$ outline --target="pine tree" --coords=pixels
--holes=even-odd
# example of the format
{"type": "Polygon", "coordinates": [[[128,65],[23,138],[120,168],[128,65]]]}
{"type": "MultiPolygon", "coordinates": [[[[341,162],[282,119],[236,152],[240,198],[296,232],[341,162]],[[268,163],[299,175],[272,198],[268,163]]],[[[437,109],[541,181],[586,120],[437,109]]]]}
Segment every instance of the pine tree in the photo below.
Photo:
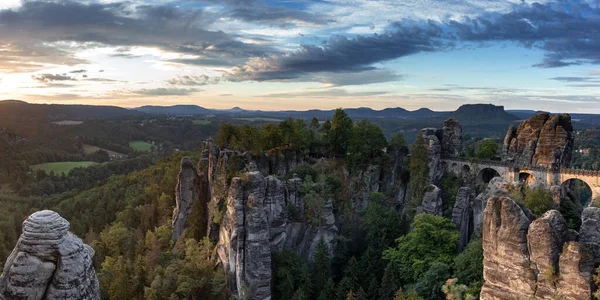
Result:
{"type": "Polygon", "coordinates": [[[322,237],[321,237],[316,247],[315,252],[314,261],[312,267],[312,276],[314,284],[315,291],[318,293],[324,288],[327,283],[330,276],[330,267],[329,248],[327,244],[322,237]]]}
{"type": "Polygon", "coordinates": [[[357,300],[357,298],[354,294],[352,290],[350,290],[346,295],[345,300],[357,300]]]}
{"type": "Polygon", "coordinates": [[[394,300],[406,300],[405,296],[401,287],[396,293],[394,297],[394,300]]]}

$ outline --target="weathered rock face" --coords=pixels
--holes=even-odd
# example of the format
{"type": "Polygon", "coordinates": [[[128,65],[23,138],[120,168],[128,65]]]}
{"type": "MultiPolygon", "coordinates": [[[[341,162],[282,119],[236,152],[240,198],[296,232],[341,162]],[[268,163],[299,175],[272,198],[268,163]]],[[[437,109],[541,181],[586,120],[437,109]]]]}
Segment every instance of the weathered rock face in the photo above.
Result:
{"type": "Polygon", "coordinates": [[[492,197],[488,201],[484,214],[483,235],[484,270],[484,284],[481,291],[481,299],[528,299],[535,294],[535,288],[536,282],[534,272],[529,267],[529,255],[526,236],[531,222],[516,203],[507,197],[492,197]]]}
{"type": "MultiPolygon", "coordinates": [[[[317,245],[322,238],[332,254],[338,232],[337,221],[334,211],[333,199],[327,199],[319,209],[321,215],[317,217],[305,213],[305,205],[302,193],[303,180],[295,174],[290,174],[290,170],[303,161],[313,159],[304,157],[300,154],[284,153],[265,153],[257,155],[217,148],[210,139],[204,143],[198,169],[198,198],[193,201],[207,202],[207,234],[217,246],[218,259],[228,274],[227,282],[232,295],[238,299],[270,299],[271,257],[272,253],[284,250],[292,250],[312,261],[317,245]]],[[[390,162],[382,166],[370,166],[364,170],[350,174],[346,172],[341,179],[348,188],[346,196],[351,204],[352,214],[358,219],[360,213],[368,204],[368,197],[373,192],[385,193],[391,199],[396,199],[397,208],[403,205],[406,189],[406,175],[403,169],[404,161],[408,151],[406,147],[389,147],[388,151],[390,162]]],[[[320,159],[318,164],[329,165],[327,159],[320,159]]]]}
{"type": "Polygon", "coordinates": [[[442,142],[442,157],[459,157],[462,153],[463,149],[462,140],[462,128],[458,122],[454,118],[449,118],[444,122],[442,142]]]}
{"type": "Polygon", "coordinates": [[[37,300],[72,299],[93,300],[100,299],[98,281],[92,263],[94,252],[90,246],[86,245],[77,237],[68,231],[70,224],[54,211],[41,211],[33,214],[26,219],[23,224],[23,232],[15,248],[6,261],[0,281],[0,300],[37,300]]]}
{"type": "Polygon", "coordinates": [[[600,264],[600,208],[592,207],[588,207],[583,210],[581,217],[582,223],[579,234],[579,241],[583,244],[590,248],[593,254],[594,263],[597,265],[600,264]]]}
{"type": "Polygon", "coordinates": [[[237,177],[232,179],[227,200],[227,211],[222,223],[217,251],[220,259],[224,265],[228,275],[231,293],[240,299],[270,299],[271,293],[271,252],[268,217],[265,205],[267,182],[259,171],[245,173],[245,179],[237,177]]]}
{"type": "Polygon", "coordinates": [[[200,193],[200,179],[190,158],[184,157],[181,162],[181,170],[180,170],[178,182],[176,190],[176,206],[173,215],[173,231],[172,238],[173,242],[176,242],[178,238],[182,235],[189,215],[195,202],[199,201],[200,193]]]}
{"type": "Polygon", "coordinates": [[[517,129],[511,125],[505,137],[502,150],[503,161],[514,163],[518,166],[541,166],[555,169],[563,167],[569,167],[571,162],[574,138],[570,115],[566,114],[561,115],[551,116],[547,113],[539,113],[527,120],[522,122],[517,129]]]}
{"type": "Polygon", "coordinates": [[[434,185],[430,185],[428,189],[425,193],[421,205],[417,208],[417,213],[425,213],[433,215],[441,216],[443,213],[443,203],[441,195],[442,192],[441,189],[434,185]]]}
{"type": "Polygon", "coordinates": [[[480,237],[482,233],[482,228],[484,216],[484,212],[489,198],[493,196],[507,196],[508,194],[506,187],[509,183],[499,177],[494,177],[488,184],[486,188],[483,192],[476,196],[472,203],[473,219],[473,229],[475,236],[480,237]]]}
{"type": "Polygon", "coordinates": [[[560,266],[559,275],[556,285],[557,295],[562,296],[560,299],[592,299],[592,285],[590,284],[594,270],[594,264],[591,252],[588,248],[580,243],[571,241],[566,244],[560,256],[559,263],[560,266]]]}
{"type": "Polygon", "coordinates": [[[459,251],[462,251],[468,244],[471,232],[471,193],[470,188],[466,187],[462,187],[457,191],[456,200],[453,208],[452,215],[452,221],[460,232],[459,251]]]}
{"type": "MultiPolygon", "coordinates": [[[[567,228],[566,221],[557,210],[548,211],[541,217],[532,222],[520,206],[508,197],[491,197],[485,209],[483,233],[484,267],[484,284],[480,295],[481,299],[566,299],[587,300],[592,299],[592,274],[594,270],[594,256],[591,249],[598,244],[599,240],[590,236],[582,238],[588,243],[574,241],[578,235],[567,228]]],[[[596,212],[588,210],[586,218],[589,226],[585,230],[595,231],[598,226],[593,216],[596,212]]]]}
{"type": "Polygon", "coordinates": [[[443,171],[441,163],[442,153],[442,145],[441,140],[443,137],[443,130],[439,130],[434,128],[425,128],[421,130],[424,139],[427,144],[428,148],[429,164],[429,179],[432,184],[437,184],[443,175],[444,169],[443,171]]]}
{"type": "Polygon", "coordinates": [[[530,265],[537,277],[537,288],[534,295],[538,298],[551,298],[556,294],[555,285],[555,274],[558,269],[559,257],[563,247],[563,243],[567,240],[568,234],[568,230],[566,222],[562,215],[557,210],[551,210],[546,213],[540,218],[532,222],[527,233],[527,240],[531,264],[530,265]]]}
{"type": "Polygon", "coordinates": [[[301,180],[296,177],[286,181],[281,181],[273,176],[264,177],[259,171],[252,171],[233,178],[227,196],[226,212],[220,228],[217,249],[218,256],[228,275],[228,281],[232,295],[239,299],[271,299],[271,252],[292,249],[312,259],[317,244],[321,238],[333,249],[333,241],[337,233],[331,200],[324,207],[320,222],[321,226],[311,226],[301,222],[303,211],[296,205],[304,205],[298,193],[301,180]]]}

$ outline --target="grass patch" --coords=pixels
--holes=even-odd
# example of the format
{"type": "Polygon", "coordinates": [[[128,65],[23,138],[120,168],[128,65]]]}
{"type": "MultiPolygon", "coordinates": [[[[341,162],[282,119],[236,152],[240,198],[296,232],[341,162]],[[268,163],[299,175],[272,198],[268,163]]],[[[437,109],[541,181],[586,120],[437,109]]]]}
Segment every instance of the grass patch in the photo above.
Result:
{"type": "Polygon", "coordinates": [[[135,150],[135,151],[146,152],[151,152],[153,147],[153,145],[149,143],[142,141],[132,141],[130,142],[129,143],[129,147],[135,150]]]}
{"type": "Polygon", "coordinates": [[[233,118],[236,120],[246,121],[253,122],[279,122],[283,121],[281,119],[271,118],[266,118],[257,117],[253,118],[233,118]]]}
{"type": "Polygon", "coordinates": [[[91,145],[83,144],[83,150],[84,154],[89,155],[87,154],[92,154],[98,151],[103,150],[109,154],[109,155],[119,157],[123,157],[126,155],[121,153],[120,153],[106,149],[91,145]]]}
{"type": "Polygon", "coordinates": [[[211,121],[209,120],[194,120],[192,121],[194,125],[210,125],[211,123],[211,121]]]}
{"type": "Polygon", "coordinates": [[[75,162],[61,162],[47,163],[29,166],[33,171],[39,170],[43,170],[47,173],[53,172],[58,175],[62,173],[67,174],[71,170],[78,167],[86,167],[98,164],[98,163],[90,161],[79,161],[75,162]]]}

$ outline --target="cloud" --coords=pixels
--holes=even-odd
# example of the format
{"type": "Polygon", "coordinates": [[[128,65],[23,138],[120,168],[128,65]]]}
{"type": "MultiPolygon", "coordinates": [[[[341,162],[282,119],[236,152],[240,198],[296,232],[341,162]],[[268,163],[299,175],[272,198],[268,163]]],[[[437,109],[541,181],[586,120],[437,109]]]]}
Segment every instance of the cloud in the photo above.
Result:
{"type": "MultiPolygon", "coordinates": [[[[45,57],[53,57],[58,65],[61,60],[69,66],[81,61],[76,59],[74,53],[82,47],[115,46],[137,46],[156,47],[167,51],[190,54],[203,54],[217,58],[245,58],[275,51],[265,44],[249,44],[239,41],[237,36],[228,34],[222,31],[212,31],[205,28],[218,20],[218,15],[199,8],[180,8],[174,5],[147,5],[129,1],[106,3],[89,2],[81,3],[69,0],[58,0],[54,1],[24,1],[21,7],[17,8],[0,10],[0,40],[15,47],[28,49],[34,47],[41,48],[44,52],[22,51],[14,56],[40,55],[46,59],[38,63],[35,57],[30,57],[29,62],[36,62],[36,67],[43,62],[53,61],[45,57]],[[61,51],[58,42],[78,42],[78,47],[61,51]]],[[[22,70],[29,66],[21,66],[22,70]]]]}
{"type": "Polygon", "coordinates": [[[300,24],[319,25],[323,25],[334,21],[323,14],[288,7],[284,1],[277,6],[270,5],[268,2],[255,0],[205,0],[204,2],[216,4],[226,8],[222,15],[225,17],[252,23],[266,24],[272,26],[286,27],[300,24]]]}
{"type": "Polygon", "coordinates": [[[302,97],[317,98],[340,97],[360,97],[373,96],[384,95],[389,92],[383,91],[354,92],[350,92],[344,89],[327,89],[329,90],[311,91],[306,91],[283,93],[275,93],[258,96],[256,97],[279,98],[291,98],[302,97]]]}
{"type": "MultiPolygon", "coordinates": [[[[49,44],[30,43],[20,44],[16,44],[12,43],[8,40],[3,40],[2,37],[4,31],[0,28],[0,72],[5,73],[10,73],[31,72],[40,70],[45,68],[49,65],[74,65],[87,63],[87,61],[73,56],[72,54],[58,46],[53,46],[49,44]]],[[[0,16],[0,24],[3,23],[0,16]]]]}
{"type": "Polygon", "coordinates": [[[230,76],[232,80],[253,80],[260,81],[296,78],[305,73],[326,72],[355,72],[375,69],[372,64],[386,61],[422,52],[443,50],[448,45],[439,39],[443,34],[442,29],[434,24],[430,23],[420,27],[411,27],[398,24],[391,30],[381,35],[359,36],[352,38],[342,36],[334,36],[320,46],[307,44],[302,46],[296,51],[282,55],[251,59],[247,64],[234,69],[230,76]]]}
{"type": "Polygon", "coordinates": [[[33,75],[31,76],[33,80],[44,83],[48,83],[56,81],[72,81],[77,80],[73,77],[69,76],[65,74],[50,74],[46,73],[48,74],[41,74],[33,75]]]}
{"type": "Polygon", "coordinates": [[[81,69],[79,70],[75,70],[68,73],[77,73],[75,74],[80,73],[86,73],[87,71],[88,70],[81,69]]]}
{"type": "Polygon", "coordinates": [[[146,96],[184,96],[192,94],[196,92],[202,91],[201,89],[189,88],[190,89],[176,88],[154,88],[152,89],[141,89],[137,90],[129,91],[129,93],[137,95],[146,96]]]}
{"type": "Polygon", "coordinates": [[[450,27],[457,30],[459,39],[466,41],[513,41],[521,43],[525,46],[539,48],[546,52],[544,60],[534,66],[545,68],[560,67],[585,63],[600,64],[600,9],[597,4],[591,4],[584,1],[558,0],[558,1],[544,4],[536,3],[515,5],[512,11],[504,14],[497,13],[485,15],[474,19],[467,19],[463,22],[449,22],[450,27]]]}
{"type": "Polygon", "coordinates": [[[600,79],[591,77],[577,77],[573,76],[575,77],[557,77],[551,78],[549,79],[565,82],[600,82],[600,79]]]}
{"type": "Polygon", "coordinates": [[[351,37],[337,35],[330,38],[320,45],[310,44],[303,44],[297,50],[283,54],[258,57],[249,60],[246,64],[236,67],[229,76],[232,81],[253,80],[257,81],[284,80],[306,78],[306,74],[322,72],[355,72],[375,69],[372,65],[424,52],[442,51],[454,48],[459,45],[509,41],[518,43],[526,47],[534,47],[545,51],[544,60],[534,66],[545,68],[587,63],[600,64],[600,9],[584,2],[560,0],[555,3],[541,4],[537,3],[529,4],[523,3],[514,5],[509,12],[486,13],[474,18],[466,17],[460,20],[432,21],[400,21],[393,23],[382,34],[362,35],[351,37]]]}
{"type": "Polygon", "coordinates": [[[200,86],[210,84],[215,84],[220,82],[220,77],[210,77],[206,75],[179,75],[171,79],[167,80],[168,83],[173,85],[194,86],[200,86]]]}
{"type": "Polygon", "coordinates": [[[308,80],[325,84],[331,86],[367,85],[372,84],[390,82],[403,80],[405,76],[397,74],[391,71],[382,69],[375,69],[373,70],[369,70],[358,72],[347,72],[331,73],[333,72],[317,73],[310,76],[308,80]]]}

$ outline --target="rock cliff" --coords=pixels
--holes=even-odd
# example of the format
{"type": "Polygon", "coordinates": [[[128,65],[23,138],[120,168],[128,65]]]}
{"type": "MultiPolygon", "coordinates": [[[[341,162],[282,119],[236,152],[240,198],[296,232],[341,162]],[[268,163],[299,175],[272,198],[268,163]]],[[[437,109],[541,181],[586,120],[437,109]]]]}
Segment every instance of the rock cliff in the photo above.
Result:
{"type": "Polygon", "coordinates": [[[579,237],[579,242],[575,241],[577,236],[568,230],[566,222],[562,215],[556,210],[550,210],[534,221],[516,202],[505,196],[494,196],[489,199],[485,209],[483,229],[484,275],[485,282],[481,291],[481,299],[587,299],[592,299],[594,262],[593,248],[600,242],[597,238],[587,238],[586,234],[592,232],[591,236],[597,234],[597,224],[593,216],[596,212],[590,209],[583,210],[589,227],[582,227],[583,238],[579,237]]]}
{"type": "Polygon", "coordinates": [[[326,159],[314,159],[292,151],[271,152],[256,154],[217,148],[211,139],[204,142],[197,170],[193,170],[191,161],[183,159],[177,190],[177,207],[174,212],[174,238],[181,236],[186,229],[186,221],[192,215],[191,210],[199,203],[206,220],[206,234],[215,244],[219,263],[226,270],[229,291],[236,299],[271,299],[271,257],[273,252],[292,250],[312,261],[319,240],[323,239],[332,252],[340,224],[339,217],[333,199],[326,199],[316,211],[314,207],[308,212],[302,189],[304,182],[300,177],[292,172],[297,165],[305,163],[333,168],[340,174],[339,179],[346,188],[337,195],[348,200],[353,220],[358,220],[362,212],[368,205],[368,197],[373,192],[382,192],[390,199],[394,199],[395,209],[402,211],[404,204],[407,179],[404,160],[408,152],[407,147],[388,147],[389,161],[381,166],[373,165],[351,174],[341,169],[341,165],[326,159]]]}
{"type": "Polygon", "coordinates": [[[178,179],[178,182],[176,190],[176,206],[173,215],[173,231],[172,238],[173,242],[176,242],[178,238],[182,235],[188,218],[191,213],[194,202],[199,201],[200,191],[200,180],[192,161],[188,158],[184,157],[181,162],[181,167],[178,179]]]}
{"type": "Polygon", "coordinates": [[[6,261],[0,281],[0,300],[43,300],[68,299],[93,300],[100,299],[98,281],[92,263],[94,252],[90,246],[86,245],[77,237],[69,232],[69,223],[55,212],[46,210],[34,213],[23,222],[23,232],[11,254],[6,261]]]}
{"type": "Polygon", "coordinates": [[[462,128],[458,122],[451,117],[444,122],[444,127],[440,129],[432,128],[425,128],[421,130],[423,137],[427,143],[430,162],[429,163],[429,179],[432,184],[438,184],[445,170],[440,160],[445,157],[458,157],[462,155],[463,146],[462,145],[462,128]]]}
{"type": "Polygon", "coordinates": [[[459,251],[462,251],[467,245],[470,239],[470,236],[472,232],[472,227],[471,223],[472,218],[471,199],[471,192],[470,188],[466,187],[462,187],[457,191],[456,200],[453,208],[452,215],[452,221],[460,232],[459,251]]]}
{"type": "Polygon", "coordinates": [[[518,127],[511,126],[508,131],[503,142],[502,153],[503,161],[513,163],[517,166],[540,166],[555,169],[569,167],[571,162],[574,141],[573,128],[570,115],[566,114],[552,116],[547,113],[540,113],[535,115],[528,120],[521,122],[518,127]]]}

